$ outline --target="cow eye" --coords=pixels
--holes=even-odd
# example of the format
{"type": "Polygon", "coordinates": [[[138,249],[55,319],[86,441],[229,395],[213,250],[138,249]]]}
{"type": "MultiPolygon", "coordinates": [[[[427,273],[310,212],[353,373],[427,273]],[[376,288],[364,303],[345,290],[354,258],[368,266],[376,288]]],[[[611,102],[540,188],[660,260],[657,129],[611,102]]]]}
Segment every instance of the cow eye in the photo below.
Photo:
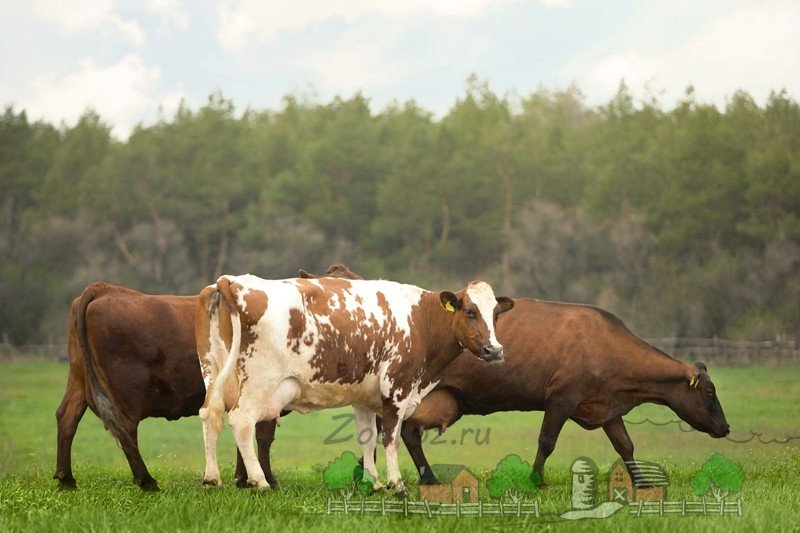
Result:
{"type": "Polygon", "coordinates": [[[476,318],[476,314],[474,310],[470,309],[466,309],[465,312],[465,316],[470,319],[474,319],[476,318]]]}
{"type": "Polygon", "coordinates": [[[710,390],[707,390],[705,394],[708,399],[713,398],[715,394],[713,390],[709,389],[710,390]]]}

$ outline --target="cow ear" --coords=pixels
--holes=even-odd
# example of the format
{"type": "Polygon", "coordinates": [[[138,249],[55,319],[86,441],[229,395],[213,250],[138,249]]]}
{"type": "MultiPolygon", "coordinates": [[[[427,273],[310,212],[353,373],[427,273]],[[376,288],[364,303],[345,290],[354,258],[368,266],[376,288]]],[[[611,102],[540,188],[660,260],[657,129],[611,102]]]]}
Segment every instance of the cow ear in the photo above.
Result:
{"type": "Polygon", "coordinates": [[[498,314],[504,313],[512,309],[515,303],[513,299],[506,297],[502,296],[496,298],[498,306],[498,314]]]}
{"type": "Polygon", "coordinates": [[[702,362],[696,362],[695,365],[699,370],[708,372],[707,371],[707,368],[705,364],[702,362]]]}
{"type": "Polygon", "coordinates": [[[302,269],[299,269],[299,278],[308,279],[316,279],[319,277],[306,271],[302,269]]]}
{"type": "Polygon", "coordinates": [[[690,388],[696,388],[700,381],[700,371],[698,367],[692,368],[690,365],[688,368],[688,380],[690,388]]]}
{"type": "Polygon", "coordinates": [[[443,291],[439,293],[440,301],[442,306],[448,311],[453,312],[461,307],[461,303],[458,297],[453,293],[449,291],[443,291]]]}

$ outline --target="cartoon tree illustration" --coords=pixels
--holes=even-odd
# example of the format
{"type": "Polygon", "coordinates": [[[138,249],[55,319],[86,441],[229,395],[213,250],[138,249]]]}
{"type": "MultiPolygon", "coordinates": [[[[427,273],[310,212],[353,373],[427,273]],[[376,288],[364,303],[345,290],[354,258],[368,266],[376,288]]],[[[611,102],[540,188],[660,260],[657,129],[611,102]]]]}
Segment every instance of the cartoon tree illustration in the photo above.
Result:
{"type": "Polygon", "coordinates": [[[498,463],[496,467],[492,472],[487,483],[487,487],[491,496],[495,498],[501,498],[507,494],[515,502],[519,501],[523,495],[531,495],[537,491],[540,480],[538,474],[532,470],[531,465],[524,461],[517,455],[509,455],[498,463]]]}
{"type": "Polygon", "coordinates": [[[368,495],[372,493],[374,480],[372,475],[364,471],[362,466],[352,452],[344,452],[341,456],[330,462],[323,472],[323,480],[327,488],[331,490],[339,491],[345,499],[349,499],[357,491],[363,494],[368,495]]]}
{"type": "Polygon", "coordinates": [[[740,490],[744,480],[744,475],[739,466],[735,463],[727,459],[722,454],[714,453],[703,466],[699,472],[692,478],[691,485],[695,494],[700,495],[706,494],[710,490],[717,501],[720,502],[732,492],[736,492],[740,490]]]}

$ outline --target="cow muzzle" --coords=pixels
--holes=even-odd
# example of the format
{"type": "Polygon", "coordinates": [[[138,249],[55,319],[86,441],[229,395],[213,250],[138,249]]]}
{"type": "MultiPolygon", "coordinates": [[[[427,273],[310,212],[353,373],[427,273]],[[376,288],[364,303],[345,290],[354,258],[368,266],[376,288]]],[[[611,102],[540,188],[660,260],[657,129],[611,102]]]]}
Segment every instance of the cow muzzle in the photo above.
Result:
{"type": "Polygon", "coordinates": [[[480,352],[479,358],[485,361],[501,361],[503,358],[503,347],[500,345],[494,345],[491,344],[483,346],[480,352]]]}

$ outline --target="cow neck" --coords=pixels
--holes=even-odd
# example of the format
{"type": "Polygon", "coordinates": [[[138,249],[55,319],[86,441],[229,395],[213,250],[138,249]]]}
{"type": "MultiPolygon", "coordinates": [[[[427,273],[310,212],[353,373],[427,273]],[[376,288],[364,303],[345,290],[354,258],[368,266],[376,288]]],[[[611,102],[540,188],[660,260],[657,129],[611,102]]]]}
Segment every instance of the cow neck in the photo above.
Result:
{"type": "Polygon", "coordinates": [[[637,405],[642,403],[649,402],[657,403],[669,406],[677,388],[684,385],[687,375],[687,365],[676,359],[641,341],[642,349],[636,355],[636,364],[630,364],[625,366],[625,378],[623,387],[632,397],[637,405]]]}
{"type": "Polygon", "coordinates": [[[438,293],[425,291],[420,300],[419,312],[421,320],[419,322],[425,348],[425,364],[421,381],[425,384],[436,379],[441,373],[464,349],[456,337],[453,330],[453,314],[442,307],[438,293]]]}

